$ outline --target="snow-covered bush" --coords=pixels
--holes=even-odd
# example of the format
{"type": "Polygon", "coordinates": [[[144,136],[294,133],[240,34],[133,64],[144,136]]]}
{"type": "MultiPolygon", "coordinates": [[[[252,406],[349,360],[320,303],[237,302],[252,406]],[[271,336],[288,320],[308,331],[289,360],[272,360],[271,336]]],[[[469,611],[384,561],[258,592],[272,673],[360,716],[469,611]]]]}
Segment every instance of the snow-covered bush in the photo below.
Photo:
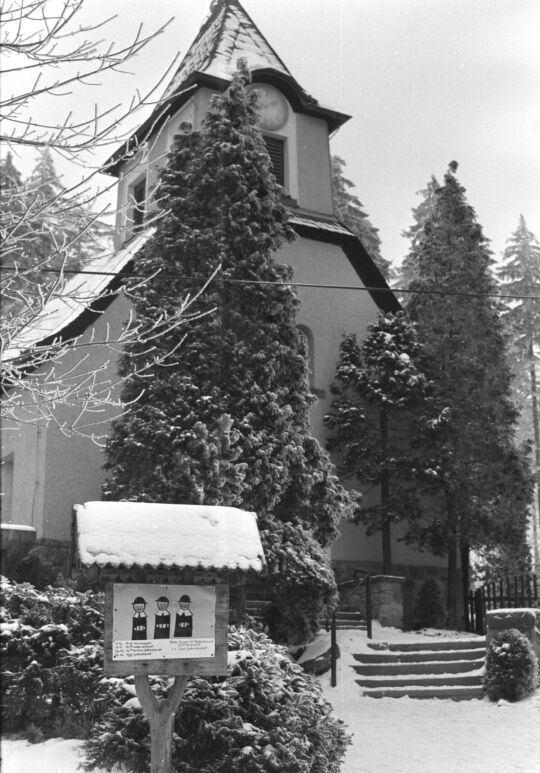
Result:
{"type": "Polygon", "coordinates": [[[420,587],[416,600],[414,615],[414,624],[416,628],[432,627],[437,628],[443,624],[445,619],[445,610],[442,602],[440,586],[436,580],[432,577],[427,577],[420,587]]]}
{"type": "MultiPolygon", "coordinates": [[[[27,584],[20,585],[2,580],[4,622],[0,626],[0,653],[2,657],[2,706],[5,732],[16,732],[34,741],[55,737],[88,738],[88,771],[95,764],[109,770],[119,761],[135,772],[147,770],[150,744],[148,724],[136,700],[132,679],[107,678],[103,673],[103,649],[99,639],[103,630],[103,598],[93,593],[79,594],[68,589],[50,588],[40,591],[27,584]]],[[[179,773],[202,771],[209,773],[275,771],[287,773],[337,773],[348,741],[343,724],[332,716],[330,704],[323,699],[319,684],[292,662],[284,648],[273,643],[265,634],[231,627],[229,635],[229,664],[227,678],[191,679],[176,716],[174,747],[175,770],[179,773]]],[[[158,695],[166,691],[167,681],[156,678],[153,686],[158,695]]]]}
{"type": "MultiPolygon", "coordinates": [[[[229,663],[227,679],[193,678],[187,687],[175,719],[173,754],[173,765],[176,773],[230,773],[254,773],[272,771],[282,773],[338,773],[342,757],[349,741],[342,723],[331,715],[331,706],[323,699],[319,684],[291,662],[284,648],[274,644],[266,635],[243,629],[230,628],[229,637],[229,663]]],[[[131,704],[108,711],[101,722],[96,725],[86,745],[87,761],[85,766],[88,771],[97,766],[110,770],[119,762],[137,773],[148,770],[149,730],[143,713],[131,704]]]]}
{"type": "Polygon", "coordinates": [[[487,649],[486,662],[486,675],[484,681],[484,688],[487,695],[492,700],[504,699],[510,701],[518,701],[533,692],[538,685],[539,679],[538,662],[531,644],[527,637],[516,629],[510,629],[496,634],[491,640],[487,649]]]}
{"type": "Polygon", "coordinates": [[[2,668],[2,711],[5,731],[23,733],[29,738],[36,740],[61,735],[65,737],[87,737],[92,721],[115,699],[113,692],[99,685],[103,674],[102,647],[98,640],[103,634],[103,596],[90,593],[78,593],[66,588],[49,588],[39,591],[28,583],[18,584],[2,578],[1,582],[3,621],[0,625],[0,653],[2,668]]]}

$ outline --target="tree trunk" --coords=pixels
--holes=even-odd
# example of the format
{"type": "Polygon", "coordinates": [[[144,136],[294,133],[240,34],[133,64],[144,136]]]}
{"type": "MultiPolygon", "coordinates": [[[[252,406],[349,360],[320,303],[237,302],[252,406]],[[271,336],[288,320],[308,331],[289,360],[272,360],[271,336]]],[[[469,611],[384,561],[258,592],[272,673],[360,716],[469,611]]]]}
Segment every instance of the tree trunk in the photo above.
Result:
{"type": "Polygon", "coordinates": [[[533,350],[531,341],[530,354],[530,367],[531,399],[534,439],[534,474],[536,497],[535,507],[533,509],[533,558],[535,565],[535,569],[538,570],[540,563],[540,535],[538,531],[540,515],[540,432],[537,383],[533,350]]]}
{"type": "Polygon", "coordinates": [[[462,585],[463,607],[463,616],[466,630],[469,630],[468,598],[470,578],[470,547],[468,543],[463,543],[461,546],[461,577],[462,585]]]}
{"type": "MultiPolygon", "coordinates": [[[[381,474],[381,501],[382,521],[381,525],[382,539],[382,573],[386,575],[391,574],[392,565],[391,560],[391,525],[388,511],[389,503],[389,474],[387,469],[384,465],[381,474]]],[[[383,465],[385,464],[387,449],[388,433],[387,416],[385,411],[380,411],[380,434],[383,465]]]]}
{"type": "Polygon", "coordinates": [[[171,690],[167,699],[159,700],[154,694],[146,674],[141,676],[135,676],[135,684],[136,692],[149,723],[151,736],[151,762],[150,773],[172,773],[172,743],[175,714],[184,691],[188,676],[176,676],[171,690]]]}
{"type": "Polygon", "coordinates": [[[447,540],[448,538],[448,574],[447,597],[447,625],[451,628],[457,628],[457,607],[459,576],[457,565],[457,520],[455,510],[455,504],[449,492],[446,492],[448,527],[447,540]]]}

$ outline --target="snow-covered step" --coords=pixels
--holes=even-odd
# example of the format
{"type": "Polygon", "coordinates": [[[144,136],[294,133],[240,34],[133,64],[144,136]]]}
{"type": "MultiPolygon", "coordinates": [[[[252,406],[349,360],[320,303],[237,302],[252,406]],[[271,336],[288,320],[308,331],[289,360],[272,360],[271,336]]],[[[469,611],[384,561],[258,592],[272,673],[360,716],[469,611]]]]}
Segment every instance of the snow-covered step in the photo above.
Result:
{"type": "Polygon", "coordinates": [[[466,650],[462,649],[458,650],[441,650],[433,651],[425,650],[405,652],[387,652],[381,651],[369,653],[363,653],[362,656],[355,655],[354,657],[359,660],[366,663],[424,662],[431,661],[470,660],[483,660],[485,650],[477,648],[466,650]]]}
{"type": "MultiPolygon", "coordinates": [[[[449,650],[454,651],[460,649],[467,649],[465,650],[476,649],[485,650],[486,646],[486,642],[485,637],[477,637],[473,639],[450,639],[409,643],[391,643],[384,646],[384,651],[390,651],[411,652],[423,650],[426,651],[432,651],[449,650]]],[[[367,645],[375,650],[381,651],[381,647],[377,643],[373,642],[367,645]]]]}
{"type": "Polygon", "coordinates": [[[362,688],[389,687],[422,686],[422,687],[473,686],[482,686],[483,673],[475,673],[469,674],[457,674],[453,675],[445,674],[425,674],[414,676],[409,674],[405,674],[400,677],[393,676],[365,677],[355,680],[362,688]]]}
{"type": "Polygon", "coordinates": [[[362,616],[361,613],[354,611],[339,610],[336,614],[336,628],[341,630],[346,629],[356,629],[365,630],[367,626],[365,621],[362,616]]]}
{"type": "Polygon", "coordinates": [[[444,699],[459,700],[482,699],[484,696],[483,688],[478,686],[457,686],[439,687],[435,686],[423,687],[417,687],[412,684],[407,687],[385,687],[369,689],[364,691],[364,695],[374,698],[379,698],[388,697],[392,698],[409,697],[419,699],[444,699]]]}
{"type": "MultiPolygon", "coordinates": [[[[426,674],[463,673],[476,670],[481,667],[483,663],[483,659],[479,659],[474,661],[468,660],[430,661],[413,662],[367,663],[361,662],[361,664],[352,667],[355,672],[360,675],[385,675],[414,674],[426,674]]],[[[354,655],[355,659],[361,661],[362,655],[354,655]]]]}
{"type": "Polygon", "coordinates": [[[353,655],[358,664],[351,667],[359,677],[355,680],[362,689],[364,695],[370,697],[450,698],[456,701],[483,697],[482,679],[484,674],[485,652],[485,637],[472,639],[457,639],[451,638],[435,641],[423,641],[411,643],[394,643],[385,645],[369,644],[372,651],[353,655]]]}

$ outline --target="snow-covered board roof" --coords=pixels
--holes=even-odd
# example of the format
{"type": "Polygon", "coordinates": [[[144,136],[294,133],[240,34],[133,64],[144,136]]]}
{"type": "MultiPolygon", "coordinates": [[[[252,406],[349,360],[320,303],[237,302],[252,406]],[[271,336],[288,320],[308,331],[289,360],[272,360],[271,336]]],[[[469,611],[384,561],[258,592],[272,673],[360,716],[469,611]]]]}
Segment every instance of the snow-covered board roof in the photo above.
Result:
{"type": "Polygon", "coordinates": [[[164,92],[162,100],[172,96],[193,73],[198,72],[229,80],[237,68],[238,58],[245,58],[251,70],[269,68],[290,76],[288,69],[237,0],[213,0],[210,14],[203,24],[197,36],[184,57],[178,69],[164,92]]]}
{"type": "Polygon", "coordinates": [[[124,502],[88,502],[74,506],[78,555],[82,565],[125,567],[141,566],[174,568],[197,567],[208,569],[233,569],[263,571],[264,557],[255,514],[231,507],[124,502]]]}
{"type": "Polygon", "coordinates": [[[9,349],[4,352],[3,358],[7,361],[36,346],[41,342],[59,335],[68,325],[79,317],[96,300],[104,294],[114,277],[119,274],[152,234],[154,230],[150,229],[131,240],[127,246],[115,252],[108,251],[85,264],[82,272],[76,274],[66,281],[62,289],[49,300],[32,320],[20,330],[10,343],[9,349]]]}

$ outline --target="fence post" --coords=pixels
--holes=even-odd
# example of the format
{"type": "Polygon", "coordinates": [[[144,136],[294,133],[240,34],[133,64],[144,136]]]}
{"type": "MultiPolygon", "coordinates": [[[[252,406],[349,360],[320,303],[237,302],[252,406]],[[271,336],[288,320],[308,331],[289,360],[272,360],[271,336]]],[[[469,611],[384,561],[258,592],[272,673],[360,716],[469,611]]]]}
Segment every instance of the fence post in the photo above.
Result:
{"type": "Polygon", "coordinates": [[[367,638],[372,640],[372,617],[371,598],[371,594],[370,575],[367,573],[365,582],[366,588],[366,618],[367,638]]]}
{"type": "Polygon", "coordinates": [[[482,595],[482,589],[477,589],[474,594],[475,614],[476,622],[475,629],[477,634],[485,634],[484,627],[483,600],[482,595]]]}

